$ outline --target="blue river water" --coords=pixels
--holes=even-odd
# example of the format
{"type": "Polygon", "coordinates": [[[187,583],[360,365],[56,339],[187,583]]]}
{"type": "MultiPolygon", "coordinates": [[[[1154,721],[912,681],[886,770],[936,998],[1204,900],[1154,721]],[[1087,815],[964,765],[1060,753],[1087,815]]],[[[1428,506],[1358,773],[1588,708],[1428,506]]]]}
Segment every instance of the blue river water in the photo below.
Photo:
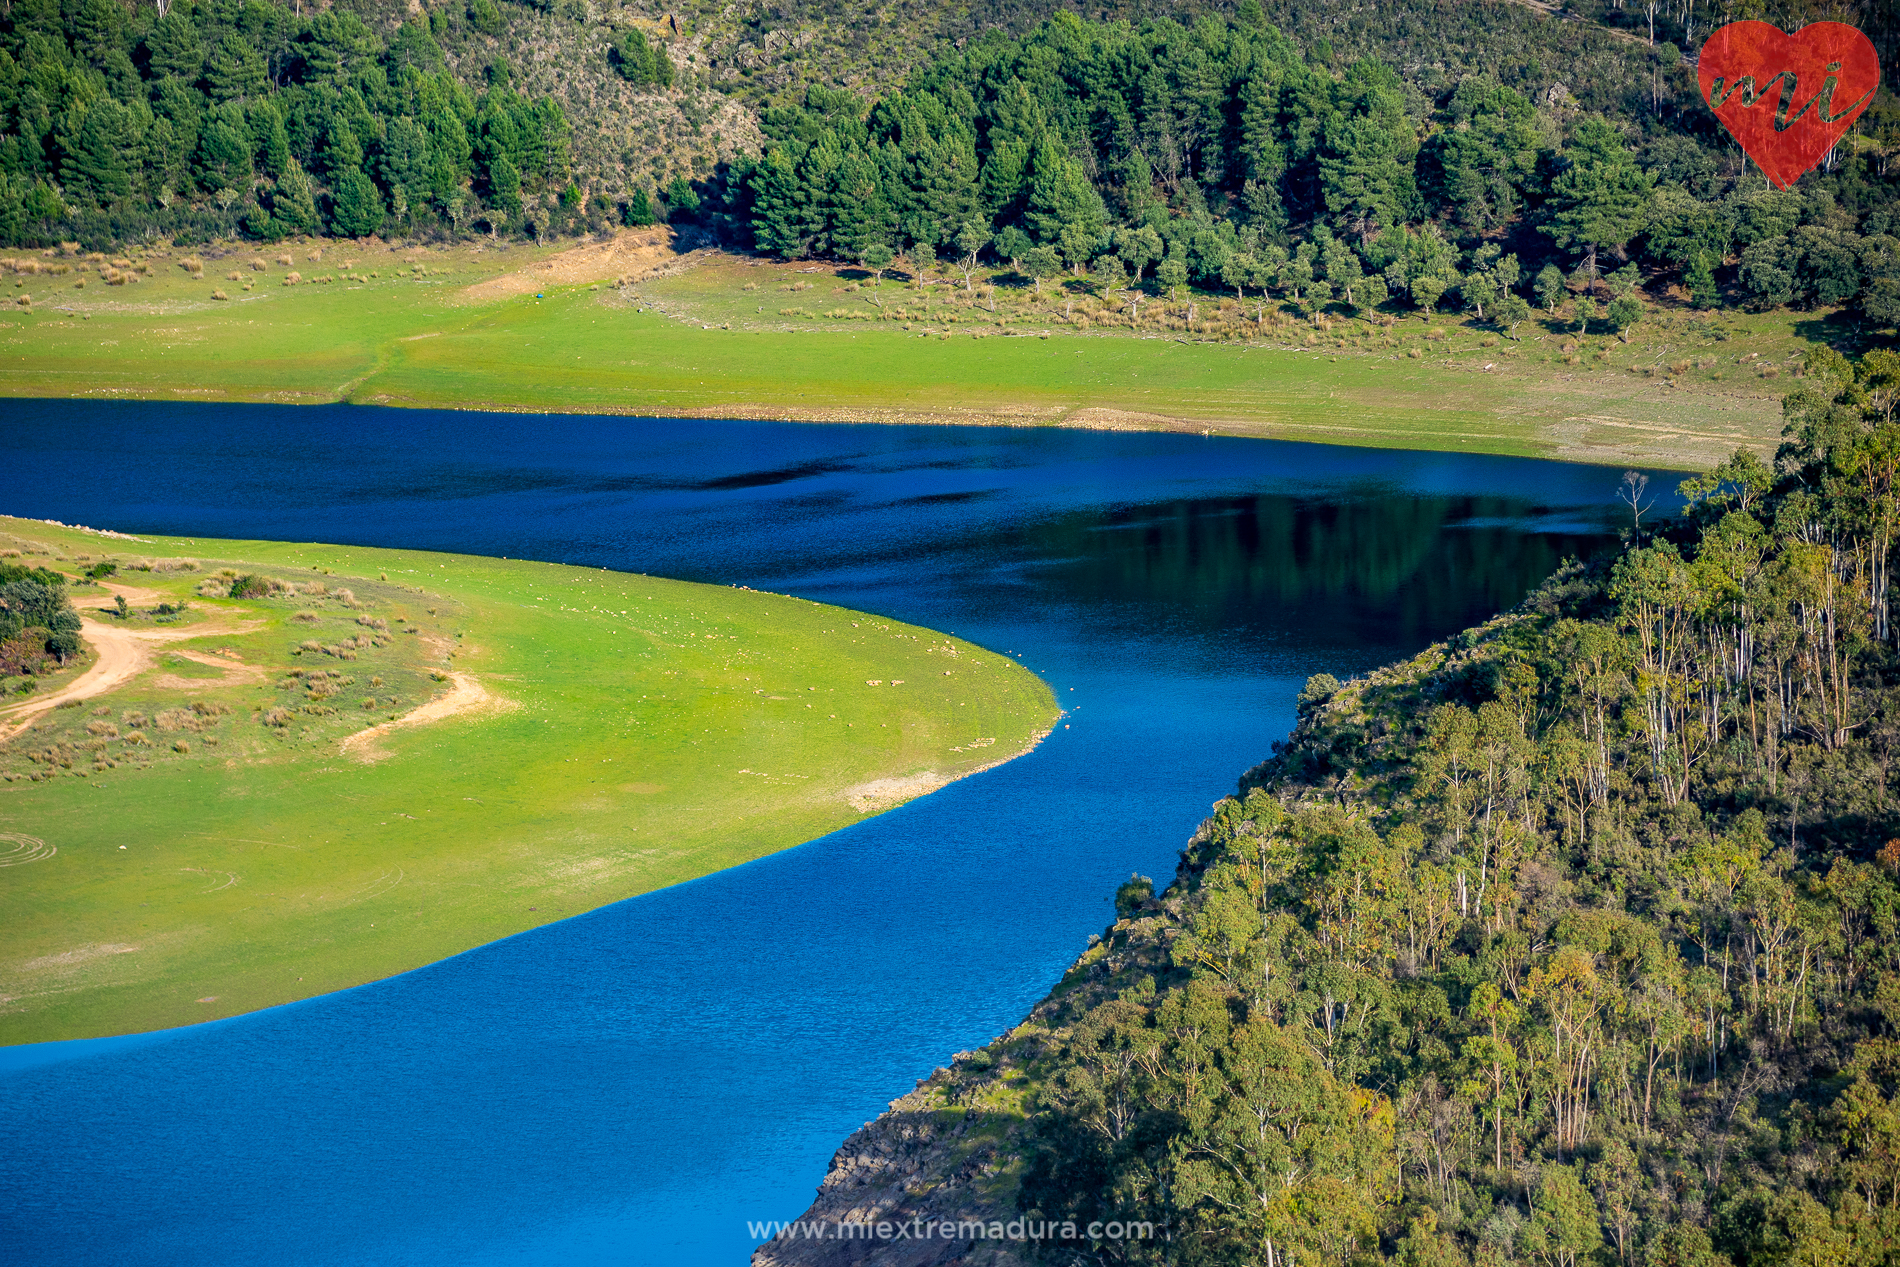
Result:
{"type": "Polygon", "coordinates": [[[1614,547],[1619,470],[1521,460],[1151,434],[985,428],[838,426],[389,410],[6,401],[0,511],[126,531],[430,548],[600,566],[792,593],[953,632],[1016,657],[1052,684],[1069,715],[1034,754],[797,849],[532,931],[380,983],[247,1016],[153,1035],[0,1050],[0,1258],[15,1264],[740,1264],[755,1242],[746,1222],[797,1217],[843,1138],[939,1064],[1013,1025],[1112,916],[1109,895],[1134,870],[1165,880],[1194,825],[1292,723],[1294,697],[1309,674],[1363,672],[1510,605],[1563,559],[1614,547]]]}

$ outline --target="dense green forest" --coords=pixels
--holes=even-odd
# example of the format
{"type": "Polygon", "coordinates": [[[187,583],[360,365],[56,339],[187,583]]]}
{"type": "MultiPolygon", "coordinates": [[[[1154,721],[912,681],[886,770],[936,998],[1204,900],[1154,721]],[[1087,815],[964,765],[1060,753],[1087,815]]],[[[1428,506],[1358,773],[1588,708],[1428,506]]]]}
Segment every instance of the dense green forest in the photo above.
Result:
{"type": "MultiPolygon", "coordinates": [[[[1650,71],[1636,101],[1614,74],[1575,95],[1533,59],[1519,64],[1518,87],[1482,73],[1409,79],[1371,55],[1345,64],[1323,38],[1301,47],[1266,21],[1257,0],[1244,0],[1236,18],[1093,25],[1065,12],[1017,40],[994,31],[923,68],[866,108],[854,93],[811,86],[801,104],[767,109],[761,125],[772,144],[743,180],[756,247],[786,256],[827,255],[881,267],[894,252],[1000,259],[1039,279],[1067,270],[1108,292],[1141,287],[1271,290],[1298,307],[1455,306],[1508,327],[1582,289],[1610,301],[1609,320],[1621,329],[1640,318],[1639,285],[1676,281],[1697,304],[1854,305],[1877,328],[1900,320],[1899,174],[1887,162],[1900,122],[1891,100],[1798,191],[1773,190],[1701,106],[1692,69],[1674,45],[1614,50],[1609,62],[1650,71]]],[[[1402,48],[1417,23],[1399,23],[1387,42],[1402,48]]],[[[1501,63],[1495,49],[1473,40],[1475,61],[1501,63]]]]}
{"type": "Polygon", "coordinates": [[[1196,833],[1166,894],[1137,877],[1117,893],[1119,919],[1027,1026],[960,1063],[946,1092],[958,1105],[1026,1094],[1029,1111],[1017,1205],[1026,1217],[1157,1223],[1168,1235],[1079,1247],[1091,1261],[1256,1264],[1648,1264],[1663,1267],[1900,1263],[1900,812],[1890,774],[1900,753],[1900,664],[1889,571],[1900,514],[1900,356],[1877,350],[1854,366],[1823,348],[1787,405],[1788,436],[1772,469],[1747,453],[1684,485],[1685,513],[1658,521],[1642,479],[1630,477],[1628,540],[1599,563],[1567,565],[1516,610],[1360,681],[1310,680],[1296,729],[1196,833]]]}
{"type": "MultiPolygon", "coordinates": [[[[0,241],[33,246],[66,237],[102,244],[162,236],[189,243],[227,235],[272,240],[292,235],[499,231],[544,235],[595,228],[630,217],[620,200],[584,200],[570,164],[568,118],[552,98],[517,92],[507,58],[490,58],[472,79],[452,73],[437,36],[464,45],[503,20],[492,0],[407,20],[382,35],[351,9],[293,9],[269,0],[189,0],[133,9],[114,0],[18,0],[0,18],[0,241]]],[[[621,35],[610,57],[619,77],[648,90],[672,83],[671,62],[634,29],[621,35]]]]}
{"type": "Polygon", "coordinates": [[[1696,302],[1846,306],[1881,328],[1900,310],[1900,253],[1892,221],[1900,101],[1885,90],[1835,154],[1792,193],[1772,192],[1706,112],[1693,82],[1692,51],[1720,21],[1759,15],[1791,27],[1818,16],[1855,19],[1893,53],[1892,6],[1582,0],[1552,13],[1498,0],[1242,0],[1236,9],[1183,0],[1157,16],[1143,5],[992,1],[951,9],[922,2],[877,12],[843,0],[651,9],[596,0],[279,3],[275,0],[24,0],[0,11],[0,239],[13,245],[234,237],[581,233],[661,217],[694,220],[733,247],[932,267],[944,256],[1011,267],[1038,280],[1079,268],[1078,284],[1139,297],[1183,287],[1276,294],[1297,308],[1455,307],[1508,326],[1589,286],[1590,313],[1621,327],[1641,317],[1639,286],[1677,285],[1696,302]]]}

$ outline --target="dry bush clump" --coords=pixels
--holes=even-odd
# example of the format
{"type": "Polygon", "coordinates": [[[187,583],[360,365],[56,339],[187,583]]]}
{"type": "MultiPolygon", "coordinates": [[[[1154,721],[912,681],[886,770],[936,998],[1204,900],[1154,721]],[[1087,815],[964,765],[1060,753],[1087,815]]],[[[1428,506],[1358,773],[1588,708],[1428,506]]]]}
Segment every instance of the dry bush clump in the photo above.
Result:
{"type": "Polygon", "coordinates": [[[172,746],[173,751],[182,754],[189,754],[191,750],[190,744],[185,740],[181,739],[174,742],[172,746]]]}
{"type": "Polygon", "coordinates": [[[285,276],[282,283],[285,286],[293,286],[300,283],[302,279],[299,273],[292,271],[285,276]]]}
{"type": "Polygon", "coordinates": [[[266,270],[268,266],[265,260],[260,257],[254,257],[249,262],[250,267],[255,271],[261,272],[266,270]]]}
{"type": "Polygon", "coordinates": [[[202,259],[196,257],[188,256],[179,261],[179,267],[195,278],[201,278],[205,267],[202,259]]]}
{"type": "Polygon", "coordinates": [[[226,280],[233,281],[239,281],[243,280],[243,274],[236,270],[232,270],[226,274],[226,280]]]}
{"type": "Polygon", "coordinates": [[[287,252],[276,257],[276,261],[279,265],[287,267],[293,264],[294,260],[292,255],[287,252]]]}
{"type": "Polygon", "coordinates": [[[313,639],[307,639],[301,643],[299,649],[303,651],[311,651],[320,652],[324,650],[323,645],[320,641],[313,639]]]}
{"type": "Polygon", "coordinates": [[[211,298],[215,301],[229,301],[229,296],[223,289],[216,289],[211,293],[211,298]]]}
{"type": "Polygon", "coordinates": [[[116,725],[105,721],[92,721],[85,727],[87,733],[101,739],[112,739],[119,737],[119,731],[116,725]]]}
{"type": "Polygon", "coordinates": [[[143,711],[131,710],[124,713],[121,720],[129,728],[140,728],[148,724],[149,718],[143,711]]]}
{"type": "Polygon", "coordinates": [[[192,703],[191,710],[201,717],[208,718],[220,716],[227,714],[231,711],[229,705],[219,701],[199,700],[192,703]]]}
{"type": "Polygon", "coordinates": [[[356,617],[356,624],[384,632],[388,631],[388,624],[386,619],[368,616],[356,617]]]}
{"type": "Polygon", "coordinates": [[[131,746],[146,746],[150,742],[147,736],[140,730],[133,730],[125,733],[122,737],[124,743],[131,746]]]}
{"type": "Polygon", "coordinates": [[[292,621],[296,623],[311,624],[317,623],[321,618],[313,612],[303,611],[297,613],[292,616],[292,621]]]}
{"type": "Polygon", "coordinates": [[[287,726],[293,715],[290,710],[282,707],[273,707],[263,711],[259,717],[260,723],[268,727],[281,728],[287,726]]]}
{"type": "Polygon", "coordinates": [[[196,729],[200,719],[189,708],[173,708],[160,711],[154,720],[157,728],[163,732],[172,732],[184,729],[196,729]]]}
{"type": "Polygon", "coordinates": [[[228,583],[221,578],[208,578],[199,584],[194,593],[201,597],[223,597],[228,595],[228,583]]]}

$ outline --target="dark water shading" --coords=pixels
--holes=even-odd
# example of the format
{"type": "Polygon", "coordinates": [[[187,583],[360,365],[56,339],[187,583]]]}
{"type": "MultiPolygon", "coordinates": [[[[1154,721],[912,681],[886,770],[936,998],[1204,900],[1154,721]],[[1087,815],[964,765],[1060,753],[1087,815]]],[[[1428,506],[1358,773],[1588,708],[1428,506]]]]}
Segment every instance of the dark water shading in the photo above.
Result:
{"type": "Polygon", "coordinates": [[[1162,878],[1197,820],[1291,723],[1293,697],[1311,672],[1361,672],[1508,606],[1564,557],[1613,547],[1618,471],[1531,461],[1158,435],[974,428],[831,426],[376,410],[8,401],[0,409],[0,510],[127,531],[429,548],[586,564],[789,592],[951,631],[1016,656],[1050,681],[1070,715],[1035,754],[802,848],[512,938],[388,981],[230,1021],[137,1038],[0,1051],[0,1254],[21,1264],[740,1263],[750,1247],[745,1221],[796,1217],[840,1140],[935,1065],[1013,1025],[1111,915],[1106,896],[1133,869],[1162,878]]]}

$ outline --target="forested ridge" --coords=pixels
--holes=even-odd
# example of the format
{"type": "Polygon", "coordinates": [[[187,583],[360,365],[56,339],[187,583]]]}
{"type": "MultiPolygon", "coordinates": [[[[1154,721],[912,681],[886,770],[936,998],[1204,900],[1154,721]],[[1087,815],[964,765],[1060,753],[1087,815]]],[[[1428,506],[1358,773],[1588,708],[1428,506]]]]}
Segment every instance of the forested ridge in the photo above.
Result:
{"type": "Polygon", "coordinates": [[[23,0],[0,13],[0,239],[19,246],[332,235],[549,237],[665,218],[695,222],[730,247],[931,270],[945,257],[1067,284],[1130,308],[1195,289],[1277,299],[1296,313],[1453,308],[1512,329],[1536,307],[1625,330],[1667,290],[1697,303],[1844,307],[1875,330],[1900,316],[1900,245],[1893,216],[1900,106],[1885,88],[1828,161],[1790,194],[1771,190],[1701,104],[1689,58],[1714,25],[1761,15],[1791,27],[1818,16],[1858,19],[1890,53],[1895,39],[1890,6],[1840,11],[1792,1],[1738,11],[1696,0],[1648,4],[1585,0],[1552,12],[1490,0],[1242,0],[1232,11],[1187,0],[1157,15],[1133,6],[987,2],[954,11],[923,3],[873,14],[843,0],[663,9],[598,0],[440,0],[414,9],[386,0],[287,6],[274,0],[23,0]]]}
{"type": "Polygon", "coordinates": [[[1157,1223],[1164,1238],[1042,1246],[1060,1261],[1286,1264],[1872,1264],[1900,1262],[1900,820],[1890,774],[1900,750],[1900,662],[1888,572],[1900,510],[1900,357],[1877,351],[1855,366],[1821,350],[1804,389],[1787,398],[1788,436],[1772,468],[1747,454],[1684,484],[1684,515],[1656,522],[1640,479],[1627,484],[1635,527],[1612,558],[1566,565],[1516,610],[1359,681],[1309,681],[1295,732],[1202,824],[1164,895],[1138,876],[1116,894],[1119,918],[1030,1022],[940,1077],[950,1104],[1022,1104],[1015,1203],[1024,1218],[1157,1223]]]}
{"type": "MultiPolygon", "coordinates": [[[[895,252],[914,252],[925,269],[941,255],[1002,261],[1037,279],[1069,272],[1093,289],[1138,303],[1141,290],[1269,291],[1298,310],[1455,307],[1514,328],[1536,305],[1554,311],[1577,293],[1621,331],[1642,318],[1642,286],[1677,286],[1697,305],[1854,305],[1875,328],[1900,320],[1900,250],[1890,149],[1900,137],[1900,110],[1885,96],[1821,171],[1790,193],[1772,189],[1702,106],[1692,68],[1674,45],[1601,47],[1579,37],[1576,50],[1623,74],[1570,80],[1559,49],[1520,40],[1523,62],[1501,58],[1468,26],[1467,71],[1448,76],[1440,63],[1408,76],[1375,54],[1346,63],[1323,37],[1297,45],[1247,0],[1233,18],[1100,24],[1062,13],[1017,40],[994,31],[920,70],[868,107],[855,94],[812,86],[801,104],[765,111],[766,153],[744,176],[745,220],[759,249],[787,256],[828,255],[884,268],[895,252]],[[1508,83],[1479,66],[1513,67],[1508,83]]],[[[1420,42],[1419,22],[1407,14],[1361,39],[1403,50],[1420,42]]]]}
{"type": "MultiPolygon", "coordinates": [[[[1889,573],[1900,516],[1900,355],[1878,350],[1854,364],[1819,348],[1802,389],[1786,398],[1787,435],[1772,467],[1746,452],[1683,485],[1684,512],[1659,519],[1642,479],[1629,479],[1625,541],[1596,561],[1567,563],[1513,610],[1363,679],[1308,681],[1294,732],[1200,825],[1165,893],[1137,875],[1115,893],[1116,919],[1026,1020],[983,1050],[962,1053],[843,1146],[807,1219],[965,1227],[925,1248],[887,1245],[891,1262],[1006,1261],[1268,1265],[1838,1267],[1900,1263],[1900,806],[1891,775],[1900,752],[1900,652],[1889,573]]],[[[786,1234],[761,1247],[759,1264],[859,1262],[824,1238],[786,1234]]]]}

